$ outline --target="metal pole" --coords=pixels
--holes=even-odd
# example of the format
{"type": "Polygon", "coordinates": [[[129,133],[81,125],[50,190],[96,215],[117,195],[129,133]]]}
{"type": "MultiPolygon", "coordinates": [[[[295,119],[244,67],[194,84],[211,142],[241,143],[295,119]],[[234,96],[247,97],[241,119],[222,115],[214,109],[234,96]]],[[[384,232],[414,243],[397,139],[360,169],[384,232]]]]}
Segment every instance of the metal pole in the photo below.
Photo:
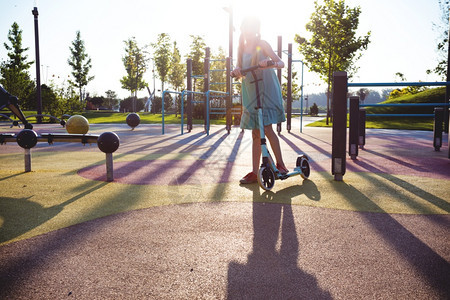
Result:
{"type": "Polygon", "coordinates": [[[232,95],[233,91],[232,87],[231,70],[232,60],[229,56],[226,60],[226,94],[227,92],[226,99],[226,129],[228,133],[230,133],[232,125],[232,95]]]}
{"type": "MultiPolygon", "coordinates": [[[[448,51],[447,70],[447,76],[446,78],[447,82],[450,81],[450,38],[448,41],[448,51]]],[[[444,113],[444,131],[447,133],[449,133],[449,119],[448,110],[446,109],[444,113]]],[[[446,92],[445,99],[444,103],[450,103],[450,87],[448,84],[446,87],[446,92]]],[[[449,14],[449,39],[450,37],[450,12],[449,14]]]]}
{"type": "Polygon", "coordinates": [[[349,154],[351,158],[351,159],[355,160],[357,158],[358,154],[359,134],[358,136],[359,126],[359,97],[357,96],[353,96],[351,97],[350,98],[350,102],[349,125],[349,154]]]}
{"type": "Polygon", "coordinates": [[[205,121],[204,123],[205,131],[209,132],[209,128],[208,117],[209,119],[208,113],[209,113],[207,108],[209,104],[209,97],[205,94],[208,92],[210,88],[209,83],[209,79],[210,59],[210,48],[206,47],[205,51],[204,70],[204,84],[205,102],[204,113],[205,121]]]}
{"type": "Polygon", "coordinates": [[[114,181],[113,170],[113,154],[111,153],[106,153],[106,172],[107,182],[111,182],[114,181]]]}
{"type": "Polygon", "coordinates": [[[181,135],[183,135],[184,131],[183,133],[184,127],[183,129],[184,125],[184,99],[185,91],[182,91],[181,94],[181,135]]]}
{"type": "Polygon", "coordinates": [[[234,31],[233,24],[233,10],[231,4],[228,11],[229,15],[229,56],[231,60],[231,64],[232,64],[233,50],[233,29],[234,31]]]}
{"type": "Polygon", "coordinates": [[[164,104],[165,96],[165,91],[163,91],[162,94],[162,134],[166,133],[165,132],[164,130],[165,124],[164,124],[165,119],[164,112],[165,108],[164,104]]]}
{"type": "Polygon", "coordinates": [[[192,59],[187,59],[187,81],[186,88],[188,92],[187,97],[187,131],[191,133],[192,127],[192,104],[193,94],[191,93],[192,89],[192,77],[191,79],[192,71],[192,59]]]}
{"type": "Polygon", "coordinates": [[[302,126],[303,110],[303,97],[304,77],[304,65],[303,61],[301,61],[302,65],[302,71],[301,88],[301,108],[300,125],[300,133],[302,133],[302,126]]]}
{"type": "Polygon", "coordinates": [[[346,147],[347,129],[346,131],[347,123],[347,72],[334,72],[333,77],[333,99],[334,103],[333,108],[332,145],[332,173],[334,176],[334,180],[338,181],[342,181],[346,170],[346,147]]]}
{"type": "MultiPolygon", "coordinates": [[[[278,42],[277,49],[278,55],[281,59],[282,57],[282,36],[278,36],[278,42]]],[[[277,76],[281,87],[282,74],[282,70],[281,69],[277,69],[277,76]]],[[[281,123],[277,123],[277,133],[280,134],[281,130],[281,123]]]]}
{"type": "Polygon", "coordinates": [[[286,109],[287,115],[287,131],[290,132],[291,128],[292,107],[292,43],[288,43],[288,59],[287,80],[287,105],[286,109]]]}
{"type": "MultiPolygon", "coordinates": [[[[35,50],[36,78],[36,83],[37,87],[36,91],[37,103],[37,114],[40,115],[42,114],[42,103],[41,90],[40,69],[40,65],[39,44],[38,21],[38,10],[36,6],[32,11],[32,13],[34,16],[35,41],[35,50]]],[[[42,119],[39,115],[39,117],[37,117],[37,121],[39,124],[42,123],[42,119]]]]}
{"type": "Polygon", "coordinates": [[[25,168],[25,172],[31,172],[31,149],[27,148],[25,148],[24,151],[24,158],[25,168]]]}

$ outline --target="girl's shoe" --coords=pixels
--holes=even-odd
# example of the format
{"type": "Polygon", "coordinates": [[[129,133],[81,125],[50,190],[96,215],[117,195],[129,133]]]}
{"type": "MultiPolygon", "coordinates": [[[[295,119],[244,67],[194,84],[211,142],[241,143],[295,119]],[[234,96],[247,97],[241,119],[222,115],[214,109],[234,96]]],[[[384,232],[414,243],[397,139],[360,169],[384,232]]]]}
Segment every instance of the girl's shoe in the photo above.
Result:
{"type": "Polygon", "coordinates": [[[254,172],[250,172],[240,180],[241,185],[242,184],[246,184],[255,183],[257,182],[257,176],[254,172]]]}
{"type": "Polygon", "coordinates": [[[281,175],[282,173],[283,175],[288,173],[289,171],[286,167],[282,166],[281,165],[277,163],[276,168],[280,171],[281,175]]]}

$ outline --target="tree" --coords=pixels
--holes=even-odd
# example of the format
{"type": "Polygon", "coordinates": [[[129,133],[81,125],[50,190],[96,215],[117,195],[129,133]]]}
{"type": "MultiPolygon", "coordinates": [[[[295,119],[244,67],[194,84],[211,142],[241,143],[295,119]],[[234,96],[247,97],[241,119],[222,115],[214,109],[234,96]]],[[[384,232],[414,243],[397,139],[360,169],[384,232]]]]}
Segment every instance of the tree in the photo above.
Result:
{"type": "Polygon", "coordinates": [[[449,31],[449,19],[450,1],[446,0],[439,0],[439,5],[442,13],[441,15],[441,19],[439,23],[433,23],[433,29],[438,32],[439,38],[436,49],[438,54],[438,63],[436,67],[432,70],[427,70],[426,73],[429,74],[434,73],[441,77],[445,81],[447,77],[448,53],[449,31]]]}
{"type": "MultiPolygon", "coordinates": [[[[301,85],[300,87],[297,83],[298,77],[297,79],[298,72],[294,71],[292,71],[292,80],[291,78],[292,86],[291,88],[293,100],[296,100],[300,97],[298,96],[301,92],[301,85]]],[[[282,93],[283,99],[287,99],[287,74],[283,76],[285,79],[285,80],[282,84],[282,93]]]]}
{"type": "MultiPolygon", "coordinates": [[[[134,37],[133,37],[124,42],[127,48],[125,48],[126,54],[122,60],[124,64],[127,74],[127,76],[124,76],[120,81],[123,88],[130,91],[132,96],[134,96],[137,100],[137,91],[144,89],[148,84],[142,79],[147,69],[148,63],[148,59],[146,53],[144,49],[139,47],[134,37]]],[[[132,111],[137,111],[137,107],[133,105],[132,111]]]]}
{"type": "MultiPolygon", "coordinates": [[[[152,99],[151,113],[158,114],[162,112],[162,98],[158,96],[152,99]]],[[[172,106],[173,102],[172,99],[173,101],[172,95],[168,93],[165,93],[164,96],[165,100],[164,101],[165,110],[167,113],[167,108],[172,106]]]]}
{"type": "Polygon", "coordinates": [[[146,99],[144,98],[137,99],[133,96],[128,98],[127,98],[120,102],[120,111],[123,112],[128,112],[133,111],[138,112],[145,108],[144,107],[146,99]]]}
{"type": "Polygon", "coordinates": [[[156,66],[157,72],[162,84],[162,91],[164,91],[164,84],[168,78],[167,78],[170,71],[171,63],[171,59],[172,53],[170,50],[171,46],[170,37],[167,33],[162,33],[158,35],[157,42],[152,44],[154,51],[154,61],[156,66]]]}
{"type": "Polygon", "coordinates": [[[360,88],[356,93],[357,97],[358,96],[360,100],[360,102],[364,102],[364,101],[370,93],[370,90],[366,88],[360,88]]]}
{"type": "Polygon", "coordinates": [[[35,85],[31,79],[28,71],[32,63],[27,61],[28,56],[24,53],[30,48],[23,48],[22,43],[22,31],[17,23],[14,21],[7,35],[10,45],[4,42],[4,46],[8,52],[7,51],[8,60],[1,63],[0,68],[0,83],[8,92],[22,100],[26,99],[33,92],[35,85]]]}
{"type": "Polygon", "coordinates": [[[357,69],[354,64],[362,55],[358,50],[366,49],[370,41],[370,32],[365,36],[357,38],[356,33],[359,23],[360,7],[351,8],[346,5],[344,0],[324,0],[324,4],[320,5],[316,0],[314,12],[311,16],[311,20],[306,24],[306,29],[312,33],[312,37],[309,41],[297,34],[294,38],[299,45],[299,50],[305,58],[304,62],[308,66],[310,70],[318,73],[322,79],[326,82],[328,87],[327,104],[327,125],[330,111],[330,105],[329,95],[331,90],[332,80],[332,76],[335,71],[345,71],[349,73],[349,78],[357,69]]]}
{"type": "Polygon", "coordinates": [[[118,98],[117,93],[111,90],[105,91],[106,97],[104,101],[104,105],[109,109],[113,109],[117,106],[119,102],[117,98],[118,98]]]}
{"type": "Polygon", "coordinates": [[[219,71],[220,70],[225,70],[226,68],[226,55],[222,47],[219,47],[217,55],[212,55],[212,59],[215,60],[210,63],[210,69],[213,70],[218,70],[218,71],[210,72],[210,84],[211,90],[220,91],[226,92],[226,85],[224,84],[219,84],[226,82],[226,71],[219,71]]]}
{"type": "Polygon", "coordinates": [[[80,101],[83,101],[82,88],[86,86],[88,83],[94,79],[94,76],[88,76],[90,70],[92,66],[91,63],[91,58],[87,55],[85,47],[84,42],[81,38],[80,31],[77,31],[75,40],[72,43],[72,47],[69,47],[71,55],[67,62],[71,66],[73,71],[71,73],[74,79],[73,81],[69,80],[70,84],[79,90],[80,101]]]}
{"type": "MultiPolygon", "coordinates": [[[[168,80],[175,90],[178,91],[184,87],[184,82],[186,71],[186,66],[181,61],[181,55],[176,43],[174,40],[173,45],[173,51],[170,64],[170,71],[168,76],[168,80]]],[[[181,97],[177,95],[176,100],[176,114],[181,111],[181,97]]]]}
{"type": "Polygon", "coordinates": [[[313,103],[313,106],[310,107],[310,115],[313,116],[317,116],[319,112],[319,111],[318,107],[316,103],[313,103]]]}
{"type": "MultiPolygon", "coordinates": [[[[202,75],[203,73],[205,53],[206,44],[202,36],[190,35],[192,42],[190,48],[190,52],[188,55],[188,59],[189,57],[192,61],[192,75],[202,75]]],[[[198,90],[196,88],[197,83],[196,79],[194,79],[194,90],[198,90]]],[[[201,81],[199,84],[199,88],[201,89],[201,83],[202,85],[201,81]]]]}
{"type": "Polygon", "coordinates": [[[186,70],[185,64],[181,62],[181,55],[176,42],[173,42],[173,51],[170,63],[170,71],[168,75],[168,79],[169,83],[173,86],[176,91],[178,91],[183,88],[186,70]]]}

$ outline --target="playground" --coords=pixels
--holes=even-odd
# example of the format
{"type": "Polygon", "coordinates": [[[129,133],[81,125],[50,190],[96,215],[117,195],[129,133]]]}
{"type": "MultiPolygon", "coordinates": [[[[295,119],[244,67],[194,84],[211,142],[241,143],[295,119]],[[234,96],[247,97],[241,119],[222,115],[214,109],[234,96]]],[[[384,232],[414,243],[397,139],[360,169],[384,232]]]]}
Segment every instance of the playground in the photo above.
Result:
{"type": "MultiPolygon", "coordinates": [[[[450,254],[449,249],[450,175],[447,134],[444,134],[442,151],[434,151],[433,132],[367,129],[365,146],[354,160],[347,158],[346,172],[342,181],[335,181],[331,172],[332,150],[330,128],[304,127],[300,134],[299,119],[293,118],[291,132],[281,131],[280,140],[287,167],[292,170],[298,153],[306,153],[310,159],[311,175],[307,181],[299,177],[277,182],[273,189],[265,192],[256,184],[240,185],[239,180],[251,167],[251,134],[233,126],[229,133],[224,125],[211,125],[208,136],[201,125],[195,125],[190,133],[180,134],[179,125],[165,125],[165,134],[161,135],[161,125],[141,124],[133,130],[125,124],[91,124],[89,134],[113,131],[120,137],[120,146],[114,153],[114,181],[107,182],[105,156],[94,144],[54,143],[38,143],[32,150],[32,172],[24,172],[24,150],[15,143],[0,145],[0,191],[0,298],[31,299],[74,297],[83,299],[92,298],[224,299],[261,298],[286,299],[384,298],[446,299],[449,295],[450,254]]],[[[35,124],[36,133],[64,133],[65,129],[58,124],[35,124]]],[[[0,124],[0,133],[16,133],[21,130],[0,124]]]]}

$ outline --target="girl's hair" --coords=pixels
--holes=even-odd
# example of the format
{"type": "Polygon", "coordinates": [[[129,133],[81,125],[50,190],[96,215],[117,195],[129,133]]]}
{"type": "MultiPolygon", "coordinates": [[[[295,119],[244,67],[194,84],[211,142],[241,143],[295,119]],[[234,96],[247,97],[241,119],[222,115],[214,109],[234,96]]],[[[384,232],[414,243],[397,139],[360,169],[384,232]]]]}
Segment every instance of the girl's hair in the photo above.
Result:
{"type": "Polygon", "coordinates": [[[238,52],[237,65],[238,67],[242,67],[242,63],[244,48],[247,42],[245,39],[244,32],[254,34],[256,38],[257,42],[254,49],[252,49],[252,65],[256,65],[258,61],[258,56],[260,50],[258,46],[260,39],[261,41],[260,30],[260,22],[258,18],[254,17],[246,17],[243,21],[241,25],[241,34],[239,40],[238,52]]]}

